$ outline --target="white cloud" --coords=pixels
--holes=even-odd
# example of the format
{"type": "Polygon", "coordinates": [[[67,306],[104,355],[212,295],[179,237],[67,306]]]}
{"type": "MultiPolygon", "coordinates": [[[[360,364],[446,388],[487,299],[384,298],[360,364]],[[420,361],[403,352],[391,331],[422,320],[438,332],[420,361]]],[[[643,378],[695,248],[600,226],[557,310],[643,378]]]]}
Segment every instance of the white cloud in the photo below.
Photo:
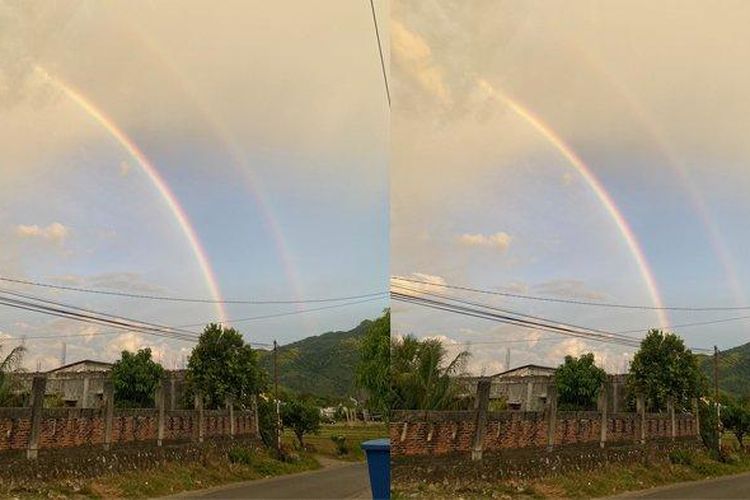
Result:
{"type": "Polygon", "coordinates": [[[507,232],[498,232],[490,235],[478,234],[462,234],[459,238],[460,243],[467,246],[475,246],[493,248],[502,251],[506,251],[511,244],[512,238],[507,232]]]}
{"type": "Polygon", "coordinates": [[[414,272],[400,279],[397,277],[393,277],[393,286],[396,286],[395,291],[409,295],[417,295],[421,292],[433,293],[445,291],[446,280],[442,277],[424,273],[414,272]],[[407,280],[414,280],[417,282],[411,281],[407,280]],[[402,288],[407,287],[408,289],[402,288]]]}
{"type": "Polygon", "coordinates": [[[16,234],[23,238],[35,238],[48,241],[57,244],[62,244],[69,235],[70,230],[65,226],[57,221],[46,226],[40,226],[35,224],[31,225],[20,225],[16,226],[16,234]]]}

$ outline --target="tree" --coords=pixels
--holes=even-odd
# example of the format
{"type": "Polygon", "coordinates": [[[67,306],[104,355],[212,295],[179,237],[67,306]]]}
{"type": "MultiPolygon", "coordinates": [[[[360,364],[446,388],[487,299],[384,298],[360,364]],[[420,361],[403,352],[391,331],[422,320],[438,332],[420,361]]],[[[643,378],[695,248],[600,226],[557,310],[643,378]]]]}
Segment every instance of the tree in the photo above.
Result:
{"type": "Polygon", "coordinates": [[[383,315],[370,325],[361,343],[359,361],[356,370],[356,382],[357,386],[366,390],[369,396],[367,405],[372,410],[387,416],[390,406],[390,311],[386,310],[383,315]]]}
{"type": "Polygon", "coordinates": [[[319,408],[310,403],[298,399],[294,399],[283,403],[281,410],[282,426],[292,429],[299,443],[300,448],[304,448],[303,438],[305,434],[314,433],[318,433],[320,429],[321,416],[319,408]]]}
{"type": "Polygon", "coordinates": [[[249,396],[258,394],[264,388],[266,378],[264,373],[258,366],[257,353],[244,340],[241,334],[233,328],[227,328],[213,323],[206,326],[189,358],[186,376],[187,395],[199,393],[203,396],[204,407],[216,409],[223,406],[228,398],[232,398],[236,403],[249,404],[249,396]]]}
{"type": "MultiPolygon", "coordinates": [[[[12,373],[19,368],[25,349],[23,346],[17,346],[9,351],[9,352],[0,362],[0,406],[7,406],[13,399],[13,391],[16,385],[12,373]]],[[[3,347],[4,346],[0,345],[0,356],[2,355],[3,347]]]]}
{"type": "Polygon", "coordinates": [[[114,388],[114,395],[117,406],[131,408],[149,408],[154,406],[154,398],[155,390],[164,377],[164,370],[161,365],[152,360],[152,352],[150,348],[144,348],[134,353],[127,351],[122,351],[121,358],[115,362],[112,368],[112,377],[114,388]]]}
{"type": "Polygon", "coordinates": [[[606,379],[606,373],[602,368],[595,366],[595,358],[593,353],[588,353],[577,358],[569,355],[565,357],[563,364],[559,366],[555,372],[554,378],[557,391],[559,404],[561,409],[580,410],[596,409],[596,403],[599,392],[606,379]]]}
{"type": "Polygon", "coordinates": [[[393,339],[391,343],[391,392],[394,409],[444,410],[460,408],[463,402],[461,396],[464,388],[456,378],[464,372],[470,353],[463,350],[449,360],[448,353],[440,340],[435,338],[420,340],[412,336],[393,339]]]}
{"type": "Polygon", "coordinates": [[[628,386],[631,394],[643,394],[647,404],[653,411],[665,410],[668,401],[672,398],[676,409],[691,409],[691,398],[700,396],[706,381],[698,366],[697,359],[690,350],[686,348],[682,339],[674,334],[652,329],[642,341],[639,350],[633,357],[628,378],[628,386]]]}
{"type": "Polygon", "coordinates": [[[733,401],[726,405],[722,405],[721,412],[721,420],[724,428],[732,431],[738,440],[740,445],[743,446],[744,436],[750,433],[750,410],[747,406],[735,401],[733,401]]]}

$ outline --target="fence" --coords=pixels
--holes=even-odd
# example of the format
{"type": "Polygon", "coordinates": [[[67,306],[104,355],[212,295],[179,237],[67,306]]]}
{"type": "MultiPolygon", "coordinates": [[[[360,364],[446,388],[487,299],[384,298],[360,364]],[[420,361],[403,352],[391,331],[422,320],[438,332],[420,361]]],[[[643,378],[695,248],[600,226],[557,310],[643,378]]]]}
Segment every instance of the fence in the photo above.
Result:
{"type": "Polygon", "coordinates": [[[169,387],[166,383],[158,387],[156,393],[156,408],[140,409],[120,409],[114,407],[114,390],[111,381],[107,381],[104,386],[103,407],[98,409],[76,408],[43,408],[46,378],[36,376],[33,381],[30,408],[0,408],[0,451],[13,450],[26,450],[27,458],[36,459],[39,449],[72,447],[86,445],[100,445],[107,449],[116,444],[140,441],[154,441],[158,447],[165,441],[185,441],[202,442],[206,437],[221,436],[259,436],[257,407],[250,411],[235,411],[233,404],[227,404],[226,410],[204,410],[200,396],[195,397],[195,408],[191,410],[166,410],[169,387]]]}
{"type": "Polygon", "coordinates": [[[558,411],[556,394],[551,390],[544,411],[514,411],[488,412],[489,392],[489,381],[483,380],[479,384],[475,409],[471,411],[395,411],[390,426],[391,449],[394,456],[442,455],[454,453],[471,453],[475,460],[481,459],[483,452],[525,448],[550,448],[572,444],[597,443],[602,447],[615,443],[644,443],[653,440],[699,439],[699,424],[697,413],[677,413],[670,404],[667,413],[646,413],[643,398],[638,398],[638,411],[634,413],[611,413],[607,411],[606,391],[601,391],[599,408],[603,411],[580,412],[558,411]]]}

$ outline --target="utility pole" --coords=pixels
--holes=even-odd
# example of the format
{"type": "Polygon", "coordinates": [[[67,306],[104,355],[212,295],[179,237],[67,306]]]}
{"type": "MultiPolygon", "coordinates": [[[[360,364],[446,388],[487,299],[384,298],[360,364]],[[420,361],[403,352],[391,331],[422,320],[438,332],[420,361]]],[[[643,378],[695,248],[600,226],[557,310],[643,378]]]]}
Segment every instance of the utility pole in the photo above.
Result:
{"type": "Polygon", "coordinates": [[[280,404],[278,392],[278,345],[276,340],[273,341],[273,361],[274,383],[274,395],[276,410],[276,445],[277,451],[281,451],[281,436],[280,421],[281,423],[280,414],[280,404]]]}
{"type": "Polygon", "coordinates": [[[506,364],[505,369],[506,371],[510,370],[510,347],[507,347],[506,354],[506,364]]]}
{"type": "Polygon", "coordinates": [[[719,399],[718,367],[719,363],[719,352],[717,346],[714,346],[714,381],[715,401],[717,417],[717,424],[718,442],[719,450],[721,445],[721,419],[719,399]]]}

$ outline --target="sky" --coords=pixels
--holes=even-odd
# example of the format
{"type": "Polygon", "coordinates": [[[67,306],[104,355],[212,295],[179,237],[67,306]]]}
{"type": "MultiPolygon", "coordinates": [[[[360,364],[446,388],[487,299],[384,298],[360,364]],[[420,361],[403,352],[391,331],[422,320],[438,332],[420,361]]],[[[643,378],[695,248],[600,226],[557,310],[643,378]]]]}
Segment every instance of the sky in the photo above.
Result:
{"type": "MultiPolygon", "coordinates": [[[[750,304],[750,264],[745,257],[750,244],[747,216],[750,211],[750,144],[746,136],[750,122],[750,39],[746,35],[750,4],[740,1],[705,2],[693,1],[507,1],[397,0],[391,4],[391,77],[393,100],[391,116],[391,274],[431,282],[421,289],[486,303],[523,313],[615,332],[665,326],[681,335],[690,348],[727,348],[748,342],[749,319],[695,327],[673,326],[749,315],[748,311],[694,312],[608,309],[477,295],[445,288],[445,284],[564,299],[658,306],[745,306],[750,304]]],[[[632,349],[538,332],[394,302],[392,312],[393,334],[443,338],[453,354],[465,348],[473,354],[468,369],[477,375],[504,371],[507,348],[511,350],[511,367],[529,363],[557,366],[565,356],[594,351],[598,362],[610,372],[621,372],[633,354],[632,349]]]]}
{"type": "MultiPolygon", "coordinates": [[[[301,300],[366,294],[388,290],[388,110],[369,2],[241,1],[214,3],[199,1],[130,1],[0,2],[0,276],[25,280],[130,293],[216,299],[301,300]]],[[[129,332],[111,335],[106,328],[0,307],[0,343],[11,347],[27,336],[26,368],[50,369],[59,366],[64,341],[67,363],[81,359],[115,360],[123,349],[153,348],[156,358],[169,368],[181,366],[192,345],[129,332]]],[[[0,287],[127,317],[170,326],[296,312],[314,305],[235,305],[187,304],[86,294],[2,283],[0,287]]],[[[384,299],[297,315],[233,323],[251,343],[288,342],[327,331],[353,328],[363,319],[376,317],[389,304],[384,299]]],[[[387,21],[387,2],[375,1],[376,14],[387,21]]]]}

